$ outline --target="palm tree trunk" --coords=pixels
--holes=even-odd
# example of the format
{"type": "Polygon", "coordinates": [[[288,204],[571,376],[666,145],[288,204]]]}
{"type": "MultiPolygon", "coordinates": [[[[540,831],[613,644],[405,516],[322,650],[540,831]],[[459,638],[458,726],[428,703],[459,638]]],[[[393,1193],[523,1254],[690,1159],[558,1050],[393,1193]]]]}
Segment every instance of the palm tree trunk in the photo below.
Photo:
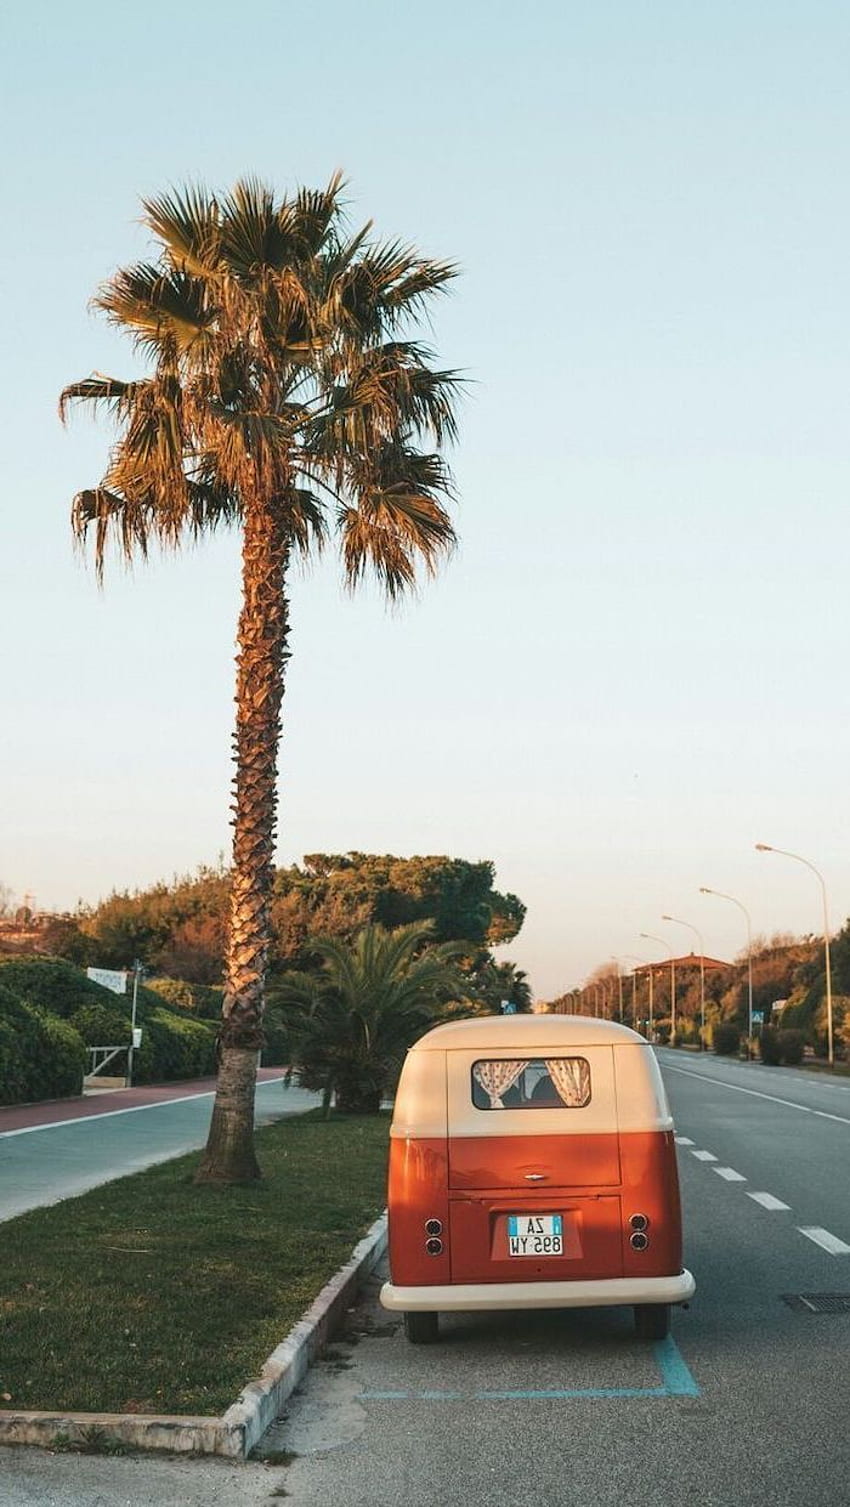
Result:
{"type": "Polygon", "coordinates": [[[263,1037],[264,982],[270,943],[270,905],[273,887],[277,805],[277,756],[289,627],[284,587],[289,551],[282,506],[247,508],[244,522],[242,564],[243,601],[239,620],[234,748],[232,889],[222,1025],[219,1034],[219,1073],[208,1141],[195,1181],[237,1182],[261,1177],[253,1145],[256,1073],[263,1037]]]}

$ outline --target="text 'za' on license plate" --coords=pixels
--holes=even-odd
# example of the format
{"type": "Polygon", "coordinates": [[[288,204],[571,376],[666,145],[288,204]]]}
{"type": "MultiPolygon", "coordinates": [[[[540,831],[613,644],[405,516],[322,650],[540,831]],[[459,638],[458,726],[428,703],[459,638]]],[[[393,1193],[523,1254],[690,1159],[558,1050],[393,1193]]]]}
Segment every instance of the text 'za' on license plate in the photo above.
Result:
{"type": "Polygon", "coordinates": [[[524,1214],[508,1216],[508,1252],[511,1257],[559,1256],[563,1254],[563,1221],[561,1214],[524,1214]]]}

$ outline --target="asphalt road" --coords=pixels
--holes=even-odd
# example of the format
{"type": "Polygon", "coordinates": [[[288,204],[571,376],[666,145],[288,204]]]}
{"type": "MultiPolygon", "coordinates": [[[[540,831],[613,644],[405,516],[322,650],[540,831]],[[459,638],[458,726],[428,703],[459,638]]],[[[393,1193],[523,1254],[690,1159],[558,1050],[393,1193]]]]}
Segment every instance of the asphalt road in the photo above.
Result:
{"type": "Polygon", "coordinates": [[[5,1507],[191,1506],[216,1503],[236,1507],[283,1498],[296,1507],[506,1507],[632,1507],[750,1507],[846,1507],[850,1500],[850,1313],[824,1314],[788,1306],[785,1295],[850,1294],[850,1083],[664,1051],[660,1055],[677,1122],[686,1234],[686,1259],[699,1284],[692,1306],[674,1315],[673,1342],[639,1346],[627,1310],[461,1316],[445,1321],[444,1338],[436,1347],[409,1347],[396,1320],[377,1306],[377,1279],[350,1318],[350,1331],[313,1370],[264,1444],[270,1450],[295,1452],[290,1464],[230,1466],[220,1462],[88,1459],[0,1450],[0,1497],[5,1507]]]}
{"type": "Polygon", "coordinates": [[[789,1071],[670,1052],[660,1053],[677,1124],[686,1234],[686,1261],[698,1280],[691,1308],[674,1314],[673,1345],[640,1346],[627,1310],[461,1316],[445,1321],[445,1337],[437,1347],[409,1347],[393,1318],[377,1306],[377,1283],[353,1318],[354,1343],[341,1344],[313,1372],[268,1443],[297,1453],[285,1476],[292,1506],[432,1507],[439,1502],[484,1507],[650,1504],[654,1507],[734,1507],[743,1503],[790,1507],[846,1507],[850,1500],[850,1315],[793,1311],[784,1295],[850,1293],[850,1085],[789,1071]]]}
{"type": "MultiPolygon", "coordinates": [[[[120,1093],[105,1096],[95,1104],[77,1105],[90,1111],[78,1118],[64,1118],[54,1123],[36,1123],[0,1132],[0,1221],[83,1192],[95,1186],[204,1146],[208,1132],[214,1091],[210,1090],[175,1099],[171,1090],[169,1098],[127,1109],[120,1093]]],[[[294,1087],[283,1088],[282,1076],[257,1083],[255,1121],[261,1125],[284,1115],[302,1112],[319,1102],[316,1095],[294,1087]]],[[[66,1105],[56,1108],[57,1116],[68,1113],[66,1105]]],[[[44,1109],[30,1116],[43,1119],[44,1109]]]]}

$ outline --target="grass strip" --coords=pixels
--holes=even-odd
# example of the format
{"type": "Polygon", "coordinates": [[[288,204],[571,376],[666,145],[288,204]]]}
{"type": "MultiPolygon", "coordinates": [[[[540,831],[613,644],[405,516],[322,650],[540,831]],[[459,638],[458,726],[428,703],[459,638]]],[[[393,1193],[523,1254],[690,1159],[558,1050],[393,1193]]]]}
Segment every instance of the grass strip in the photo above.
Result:
{"type": "Polygon", "coordinates": [[[257,1132],[256,1145],[264,1176],[259,1183],[224,1187],[192,1184],[196,1153],[127,1177],[55,1206],[29,1212],[0,1226],[0,1408],[221,1415],[343,1262],[384,1206],[389,1116],[321,1119],[313,1113],[281,1121],[257,1132]]]}

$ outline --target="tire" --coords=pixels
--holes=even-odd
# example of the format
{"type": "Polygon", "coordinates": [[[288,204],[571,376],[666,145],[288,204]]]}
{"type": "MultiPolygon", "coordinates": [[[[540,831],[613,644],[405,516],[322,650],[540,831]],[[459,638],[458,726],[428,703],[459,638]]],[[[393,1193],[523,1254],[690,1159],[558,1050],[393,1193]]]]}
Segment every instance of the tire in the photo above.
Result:
{"type": "Polygon", "coordinates": [[[651,1305],[635,1305],[634,1309],[635,1327],[638,1340],[648,1342],[663,1340],[668,1335],[670,1327],[670,1304],[653,1304],[651,1305]]]}
{"type": "Polygon", "coordinates": [[[428,1311],[408,1311],[403,1314],[404,1329],[407,1340],[413,1344],[429,1344],[437,1342],[439,1335],[439,1322],[437,1313],[428,1311]]]}

